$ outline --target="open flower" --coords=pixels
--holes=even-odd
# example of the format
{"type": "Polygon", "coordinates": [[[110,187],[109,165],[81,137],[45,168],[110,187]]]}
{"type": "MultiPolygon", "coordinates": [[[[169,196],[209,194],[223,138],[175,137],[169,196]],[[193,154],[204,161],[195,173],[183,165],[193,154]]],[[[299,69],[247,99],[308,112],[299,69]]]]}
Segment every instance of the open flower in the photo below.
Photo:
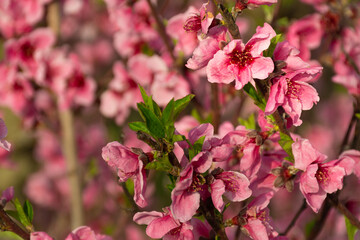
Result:
{"type": "Polygon", "coordinates": [[[316,150],[307,139],[298,139],[292,146],[295,162],[294,167],[303,171],[300,177],[300,189],[306,199],[307,202],[314,212],[318,212],[322,204],[326,197],[327,193],[331,193],[342,189],[343,185],[342,181],[344,176],[350,173],[347,169],[351,169],[354,165],[354,161],[341,162],[339,160],[335,160],[324,163],[327,157],[316,150]]]}
{"type": "Polygon", "coordinates": [[[232,40],[223,50],[219,50],[209,62],[207,69],[207,74],[209,82],[216,83],[224,83],[228,84],[235,80],[235,88],[239,90],[247,83],[253,81],[253,78],[260,79],[266,79],[270,73],[274,70],[274,65],[271,58],[262,56],[262,52],[268,48],[271,40],[276,34],[275,32],[269,24],[265,23],[263,27],[257,27],[256,32],[246,45],[240,40],[232,40]]]}
{"type": "Polygon", "coordinates": [[[157,238],[162,238],[165,240],[171,240],[175,239],[186,240],[190,240],[194,239],[192,230],[194,226],[190,225],[190,221],[185,222],[181,222],[174,218],[169,208],[165,208],[163,213],[154,211],[150,212],[139,212],[134,215],[133,219],[136,223],[141,224],[147,224],[146,233],[149,237],[159,239],[157,238]]]}
{"type": "Polygon", "coordinates": [[[102,150],[102,156],[109,166],[115,170],[116,170],[120,182],[125,182],[130,178],[134,178],[134,200],[139,207],[146,207],[147,203],[144,197],[146,186],[146,177],[143,162],[139,159],[139,155],[135,154],[128,148],[117,142],[111,142],[106,145],[102,150]]]}

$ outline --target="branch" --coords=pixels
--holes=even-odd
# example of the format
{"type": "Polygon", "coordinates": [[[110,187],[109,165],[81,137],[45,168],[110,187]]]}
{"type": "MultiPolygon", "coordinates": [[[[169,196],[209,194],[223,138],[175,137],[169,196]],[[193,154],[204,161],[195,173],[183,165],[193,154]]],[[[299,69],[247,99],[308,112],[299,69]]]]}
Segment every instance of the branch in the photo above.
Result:
{"type": "Polygon", "coordinates": [[[330,202],[333,206],[337,208],[338,211],[342,213],[342,214],[348,218],[351,224],[359,229],[360,229],[360,221],[339,201],[338,196],[337,194],[328,194],[328,196],[327,196],[330,202]]]}
{"type": "Polygon", "coordinates": [[[301,206],[293,218],[288,226],[284,232],[279,235],[281,235],[285,236],[291,229],[295,224],[297,220],[300,216],[303,211],[307,208],[307,204],[305,199],[304,199],[302,204],[301,206]]]}
{"type": "Polygon", "coordinates": [[[27,232],[17,225],[6,213],[2,207],[0,207],[0,218],[3,223],[4,223],[6,230],[16,233],[19,236],[26,240],[30,240],[30,233],[27,232]]]}
{"type": "Polygon", "coordinates": [[[326,198],[324,204],[321,214],[318,217],[310,233],[307,237],[307,240],[313,240],[317,237],[324,225],[328,215],[329,214],[331,209],[331,205],[329,200],[330,199],[326,198]]]}
{"type": "Polygon", "coordinates": [[[71,216],[71,224],[72,230],[84,224],[84,217],[82,201],[82,195],[81,182],[77,157],[75,137],[75,132],[73,124],[73,116],[70,109],[66,109],[59,113],[62,130],[62,141],[63,155],[64,153],[66,163],[70,188],[71,216]]]}
{"type": "Polygon", "coordinates": [[[217,3],[216,0],[213,0],[214,3],[217,7],[222,16],[226,26],[234,39],[241,39],[241,35],[238,27],[235,22],[235,20],[231,14],[227,9],[227,8],[222,5],[217,3]]]}
{"type": "Polygon", "coordinates": [[[167,34],[165,28],[165,27],[155,7],[151,1],[152,0],[147,0],[147,2],[151,10],[152,14],[155,19],[158,28],[158,32],[160,36],[164,42],[167,49],[174,63],[176,63],[176,59],[173,52],[173,48],[174,48],[170,38],[167,34]]]}
{"type": "Polygon", "coordinates": [[[219,129],[220,122],[221,116],[220,112],[219,99],[219,86],[215,83],[211,83],[211,99],[213,114],[213,119],[214,133],[217,134],[219,129]]]}

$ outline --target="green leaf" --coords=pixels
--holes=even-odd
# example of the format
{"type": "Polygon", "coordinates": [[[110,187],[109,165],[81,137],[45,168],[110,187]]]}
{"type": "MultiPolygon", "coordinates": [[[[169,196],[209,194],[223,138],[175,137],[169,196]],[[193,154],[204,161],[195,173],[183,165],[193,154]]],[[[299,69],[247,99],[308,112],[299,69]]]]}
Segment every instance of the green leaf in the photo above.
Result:
{"type": "Polygon", "coordinates": [[[129,128],[132,130],[137,132],[138,131],[144,132],[150,134],[150,133],[147,127],[145,122],[130,122],[132,123],[128,123],[129,128]]]}
{"type": "Polygon", "coordinates": [[[27,217],[30,222],[31,224],[33,220],[34,211],[33,213],[33,208],[31,204],[27,199],[24,203],[23,208],[25,213],[27,217]]]}
{"type": "Polygon", "coordinates": [[[240,118],[239,119],[240,124],[244,126],[248,129],[256,130],[254,129],[256,129],[256,125],[255,116],[254,114],[251,114],[248,119],[244,119],[240,118]]]}
{"type": "Polygon", "coordinates": [[[263,52],[263,56],[266,57],[272,57],[277,44],[283,40],[283,38],[282,34],[277,34],[276,36],[271,39],[271,42],[269,48],[267,50],[263,52]]]}
{"type": "Polygon", "coordinates": [[[10,216],[15,219],[19,222],[20,222],[20,220],[18,212],[13,210],[6,210],[5,212],[10,216]]]}
{"type": "Polygon", "coordinates": [[[360,113],[355,113],[355,117],[359,119],[360,119],[360,113]]]}
{"type": "Polygon", "coordinates": [[[130,178],[125,182],[125,186],[130,194],[133,195],[134,193],[134,181],[130,178]]]}
{"type": "Polygon", "coordinates": [[[173,138],[173,142],[184,141],[186,140],[186,137],[183,135],[174,135],[173,138]]]}
{"type": "Polygon", "coordinates": [[[0,239],[13,240],[23,240],[23,238],[22,238],[13,232],[9,231],[0,231],[0,239]]]}
{"type": "Polygon", "coordinates": [[[168,125],[173,124],[174,120],[174,113],[175,103],[174,99],[171,99],[169,103],[166,106],[162,113],[162,121],[166,127],[167,124],[168,125]]]}
{"type": "Polygon", "coordinates": [[[174,120],[176,120],[176,119],[180,113],[184,110],[189,103],[195,96],[196,95],[190,94],[183,98],[179,99],[174,102],[174,120]]]}
{"type": "Polygon", "coordinates": [[[26,214],[20,202],[16,197],[13,201],[12,201],[16,209],[19,216],[19,219],[22,224],[26,227],[26,229],[30,230],[32,229],[32,225],[30,220],[26,214]]]}
{"type": "Polygon", "coordinates": [[[142,105],[143,104],[138,103],[138,108],[139,110],[143,115],[145,119],[147,128],[152,136],[159,139],[160,138],[164,138],[165,136],[165,130],[163,124],[155,114],[149,109],[142,105]]]}
{"type": "Polygon", "coordinates": [[[263,4],[262,8],[264,12],[265,17],[265,21],[267,22],[271,22],[273,17],[274,7],[275,5],[270,6],[264,5],[263,4]]]}
{"type": "Polygon", "coordinates": [[[138,86],[140,90],[140,92],[141,94],[145,105],[148,106],[149,100],[150,98],[147,94],[144,88],[139,84],[138,86]]]}
{"type": "Polygon", "coordinates": [[[345,216],[344,215],[345,221],[345,223],[347,231],[348,236],[348,240],[354,240],[354,237],[358,229],[353,225],[350,223],[349,219],[345,216]]]}
{"type": "Polygon", "coordinates": [[[280,138],[279,143],[280,145],[283,149],[288,155],[290,157],[286,158],[286,159],[292,162],[294,162],[294,157],[292,151],[292,145],[294,142],[291,138],[291,137],[285,134],[280,132],[280,138]]]}
{"type": "Polygon", "coordinates": [[[247,83],[243,88],[246,93],[254,100],[256,105],[264,111],[266,104],[266,102],[264,98],[259,94],[255,88],[251,83],[247,83]]]}
{"type": "Polygon", "coordinates": [[[202,151],[202,146],[206,136],[203,136],[199,138],[192,146],[189,150],[189,156],[190,160],[194,157],[199,153],[202,151]]]}

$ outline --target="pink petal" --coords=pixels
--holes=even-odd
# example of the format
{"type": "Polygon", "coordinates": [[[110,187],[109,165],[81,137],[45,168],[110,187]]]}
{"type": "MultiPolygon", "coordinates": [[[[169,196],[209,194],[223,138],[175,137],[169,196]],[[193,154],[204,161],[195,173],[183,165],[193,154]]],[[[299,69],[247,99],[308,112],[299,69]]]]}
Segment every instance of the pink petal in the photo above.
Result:
{"type": "Polygon", "coordinates": [[[319,184],[315,176],[318,169],[318,165],[316,164],[312,164],[308,166],[305,172],[301,174],[300,181],[300,188],[302,192],[306,194],[309,193],[315,193],[319,191],[319,184]]]}
{"type": "Polygon", "coordinates": [[[260,220],[256,219],[250,219],[247,224],[243,226],[249,233],[252,239],[257,240],[267,240],[269,239],[268,236],[266,229],[266,228],[262,222],[260,220]]]}
{"type": "Polygon", "coordinates": [[[257,57],[260,56],[263,51],[267,49],[270,45],[271,39],[276,36],[276,34],[272,27],[269,24],[265,23],[263,27],[258,26],[256,30],[256,32],[246,45],[247,47],[250,46],[251,48],[251,53],[253,57],[257,57]]]}
{"type": "Polygon", "coordinates": [[[164,213],[159,212],[155,211],[150,211],[152,212],[138,212],[134,215],[133,220],[135,222],[138,224],[145,224],[147,225],[154,220],[158,218],[160,218],[164,216],[164,213]]]}
{"type": "Polygon", "coordinates": [[[302,169],[300,170],[306,171],[307,166],[308,166],[313,162],[321,162],[325,160],[327,158],[326,155],[322,154],[315,149],[313,147],[309,141],[310,140],[304,139],[298,139],[292,144],[292,148],[295,161],[295,165],[294,163],[295,168],[302,169]]]}
{"type": "Polygon", "coordinates": [[[43,232],[32,232],[30,235],[30,240],[52,240],[54,239],[50,237],[47,233],[43,232]]]}
{"type": "Polygon", "coordinates": [[[236,78],[235,87],[235,89],[239,90],[243,88],[243,86],[247,84],[248,82],[252,81],[252,75],[251,71],[249,67],[247,67],[240,69],[235,65],[230,65],[229,68],[230,70],[231,68],[236,78]]]}
{"type": "Polygon", "coordinates": [[[258,79],[266,79],[269,75],[269,73],[273,72],[274,68],[274,64],[271,58],[267,57],[258,57],[260,58],[255,58],[253,63],[252,63],[250,68],[252,73],[252,77],[258,79]]]}
{"type": "Polygon", "coordinates": [[[180,226],[180,224],[174,220],[171,216],[172,215],[166,215],[166,216],[155,219],[150,223],[146,229],[146,234],[152,238],[161,238],[167,233],[173,229],[180,226]]]}
{"type": "Polygon", "coordinates": [[[320,189],[319,192],[315,193],[311,193],[305,194],[304,195],[308,204],[315,213],[318,213],[319,209],[321,208],[322,204],[325,199],[327,195],[325,191],[322,189],[320,189]]]}
{"type": "Polygon", "coordinates": [[[216,209],[221,213],[225,205],[223,200],[222,196],[225,192],[225,185],[222,180],[218,179],[215,179],[213,183],[210,185],[211,191],[211,197],[214,205],[216,209]]]}
{"type": "Polygon", "coordinates": [[[214,83],[223,83],[228,84],[232,82],[235,78],[235,77],[232,71],[228,69],[229,61],[229,59],[225,52],[220,50],[215,54],[213,59],[210,60],[207,66],[206,71],[208,79],[209,82],[214,83]]]}

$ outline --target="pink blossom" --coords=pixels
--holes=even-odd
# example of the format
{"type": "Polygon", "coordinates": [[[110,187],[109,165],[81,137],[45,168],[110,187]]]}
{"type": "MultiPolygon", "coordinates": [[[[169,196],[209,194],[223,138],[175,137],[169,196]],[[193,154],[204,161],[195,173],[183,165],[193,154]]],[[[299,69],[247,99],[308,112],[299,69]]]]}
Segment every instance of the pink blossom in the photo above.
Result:
{"type": "Polygon", "coordinates": [[[7,141],[3,139],[7,136],[8,131],[4,121],[0,117],[0,147],[1,147],[6,150],[9,151],[10,151],[11,144],[7,141]]]}
{"type": "Polygon", "coordinates": [[[184,24],[184,27],[185,31],[190,32],[197,32],[201,30],[202,34],[207,34],[208,30],[214,19],[214,15],[207,9],[208,7],[209,2],[202,4],[201,8],[192,15],[194,16],[189,17],[184,24]]]}
{"type": "Polygon", "coordinates": [[[347,164],[353,164],[354,162],[345,163],[346,165],[341,165],[337,159],[329,162],[323,163],[327,157],[314,149],[308,140],[304,139],[298,139],[292,146],[295,162],[294,167],[303,171],[300,177],[300,189],[305,197],[307,202],[314,212],[318,212],[322,204],[326,197],[327,193],[332,193],[338,190],[342,189],[343,185],[342,181],[347,172],[344,170],[352,167],[347,164]]]}
{"type": "Polygon", "coordinates": [[[150,90],[154,94],[153,99],[161,106],[165,106],[172,98],[177,99],[182,98],[189,94],[190,94],[190,87],[187,81],[180,75],[175,72],[162,72],[164,73],[159,73],[155,75],[154,81],[151,85],[150,90]]]}
{"type": "Polygon", "coordinates": [[[169,208],[165,208],[163,213],[158,212],[154,211],[150,212],[139,212],[134,215],[133,219],[136,223],[140,224],[144,224],[148,225],[146,229],[146,233],[149,237],[154,238],[161,238],[165,240],[177,240],[175,239],[184,240],[190,240],[194,239],[193,232],[192,233],[193,228],[190,224],[190,221],[185,222],[181,222],[175,218],[169,208]]]}
{"type": "Polygon", "coordinates": [[[189,15],[190,14],[196,12],[196,9],[193,7],[189,7],[189,8],[185,13],[181,13],[176,15],[169,19],[166,29],[167,34],[172,38],[177,41],[177,43],[174,48],[174,52],[178,54],[182,53],[186,56],[190,56],[196,47],[198,43],[197,33],[195,32],[187,32],[183,30],[183,27],[186,20],[189,15]]]}
{"type": "Polygon", "coordinates": [[[100,110],[103,115],[107,117],[115,117],[118,124],[122,124],[130,112],[130,108],[136,106],[136,102],[141,102],[141,97],[140,92],[137,87],[136,83],[131,79],[126,70],[121,62],[116,62],[113,66],[114,77],[111,81],[109,85],[109,89],[104,92],[101,96],[100,110]],[[119,104],[120,101],[123,104],[119,104]]]}
{"type": "Polygon", "coordinates": [[[295,22],[289,27],[288,32],[286,36],[291,45],[295,46],[300,52],[299,56],[305,61],[310,60],[310,50],[317,48],[320,45],[323,33],[323,30],[320,22],[321,18],[320,14],[314,14],[305,17],[295,22]]]}
{"type": "Polygon", "coordinates": [[[87,106],[91,105],[94,100],[94,96],[96,87],[95,81],[91,78],[86,76],[83,70],[80,62],[78,56],[74,54],[70,54],[69,60],[73,67],[70,75],[67,81],[63,82],[60,87],[59,100],[59,104],[61,109],[66,109],[78,105],[83,106],[87,106]]]}
{"type": "Polygon", "coordinates": [[[5,44],[5,56],[6,60],[13,64],[19,65],[24,72],[25,76],[30,77],[36,77],[38,73],[43,66],[42,60],[45,54],[48,52],[55,42],[55,36],[53,32],[48,28],[39,28],[17,40],[13,39],[8,40],[5,44]]]}
{"type": "Polygon", "coordinates": [[[6,204],[8,202],[12,200],[14,196],[14,187],[12,186],[10,187],[9,187],[3,191],[1,196],[0,199],[0,206],[4,207],[6,204]]]}
{"type": "Polygon", "coordinates": [[[349,169],[347,168],[345,168],[346,173],[347,175],[353,172],[360,180],[360,151],[354,150],[350,150],[345,151],[339,156],[339,160],[345,161],[349,161],[349,159],[354,161],[354,167],[349,169]]]}
{"type": "Polygon", "coordinates": [[[269,98],[265,110],[265,114],[270,114],[274,112],[278,108],[276,107],[282,106],[287,114],[289,114],[293,124],[297,126],[301,125],[302,121],[301,122],[300,117],[302,110],[308,110],[312,108],[314,103],[316,103],[320,100],[316,90],[312,86],[307,83],[318,76],[323,68],[317,67],[312,67],[310,68],[301,69],[297,71],[289,73],[281,77],[274,79],[273,85],[271,86],[269,98]]]}
{"type": "Polygon", "coordinates": [[[231,171],[223,172],[219,174],[214,175],[215,180],[210,186],[211,190],[211,194],[212,200],[216,209],[221,213],[225,205],[222,198],[222,195],[225,195],[230,201],[235,202],[239,202],[245,200],[251,196],[252,192],[249,188],[250,182],[245,175],[237,172],[231,171]]]}
{"type": "Polygon", "coordinates": [[[194,50],[193,55],[186,63],[186,67],[195,70],[205,67],[208,63],[220,49],[220,46],[221,42],[225,42],[226,40],[226,35],[227,29],[223,26],[217,26],[215,27],[210,29],[208,34],[207,37],[199,42],[199,46],[194,50]]]}
{"type": "Polygon", "coordinates": [[[6,38],[10,38],[30,31],[33,25],[39,21],[43,17],[44,9],[44,5],[51,0],[34,0],[30,1],[26,0],[4,0],[0,2],[0,31],[6,38]]]}
{"type": "Polygon", "coordinates": [[[262,52],[268,48],[271,40],[276,34],[275,32],[269,24],[265,23],[263,27],[258,27],[256,32],[246,45],[243,44],[242,40],[233,40],[222,50],[218,51],[210,61],[207,67],[207,74],[209,82],[216,83],[224,83],[228,84],[235,80],[235,88],[239,90],[246,84],[253,81],[253,78],[264,79],[274,70],[274,65],[271,58],[263,57],[262,52]]]}
{"type": "Polygon", "coordinates": [[[52,240],[54,239],[47,234],[48,233],[42,232],[32,232],[30,235],[30,240],[52,240]]]}
{"type": "Polygon", "coordinates": [[[112,240],[112,238],[110,237],[105,235],[97,234],[89,227],[85,226],[81,226],[72,231],[65,239],[66,240],[112,240]]]}
{"type": "Polygon", "coordinates": [[[128,178],[133,178],[134,182],[134,201],[141,207],[146,207],[147,203],[144,197],[146,186],[146,176],[143,162],[139,159],[139,155],[135,154],[128,147],[124,146],[117,142],[111,142],[106,145],[102,150],[102,156],[109,166],[116,171],[120,182],[125,182],[128,178]]]}
{"type": "Polygon", "coordinates": [[[200,205],[200,200],[201,196],[206,198],[208,194],[206,182],[204,177],[200,174],[206,172],[210,168],[212,161],[211,154],[208,152],[201,152],[196,155],[180,174],[179,180],[176,185],[171,194],[172,203],[170,207],[172,213],[175,219],[177,219],[181,222],[189,221],[196,212],[200,205]]]}

